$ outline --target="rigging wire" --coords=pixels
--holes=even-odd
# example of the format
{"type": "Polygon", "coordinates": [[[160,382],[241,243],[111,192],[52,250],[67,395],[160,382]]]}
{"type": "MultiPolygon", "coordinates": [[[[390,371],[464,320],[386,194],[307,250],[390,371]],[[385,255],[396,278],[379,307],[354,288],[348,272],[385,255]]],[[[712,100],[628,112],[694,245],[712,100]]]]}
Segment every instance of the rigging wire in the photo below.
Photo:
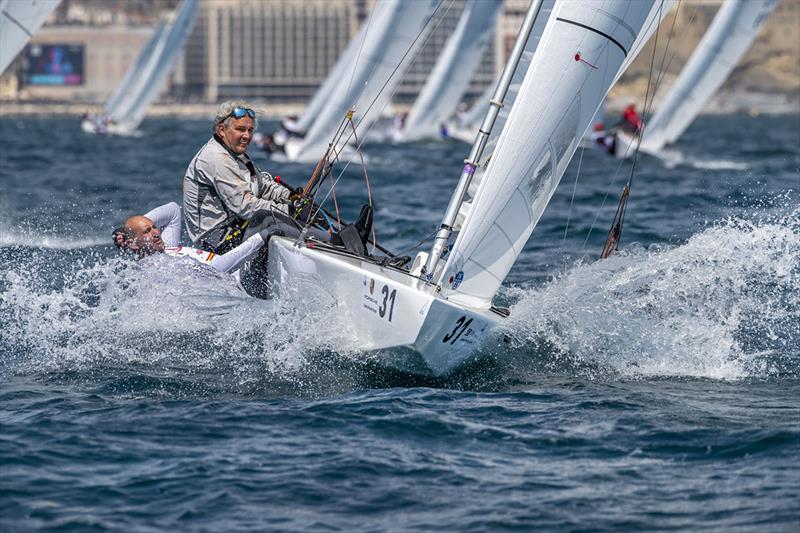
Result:
{"type": "MultiPolygon", "coordinates": [[[[641,141],[647,124],[643,121],[637,132],[636,147],[633,155],[633,159],[629,176],[623,189],[612,226],[608,233],[601,256],[602,260],[606,258],[618,249],[624,222],[627,204],[633,179],[635,175],[636,166],[641,145],[641,141]]],[[[651,96],[650,92],[655,63],[655,59],[658,46],[659,30],[656,26],[653,52],[651,56],[650,68],[645,96],[645,102],[643,110],[645,117],[649,112],[653,102],[655,90],[651,96]]],[[[663,0],[659,9],[663,10],[664,4],[663,0]]]]}
{"type": "MultiPolygon", "coordinates": [[[[602,213],[604,207],[611,193],[615,186],[625,160],[620,160],[610,182],[600,206],[597,211],[584,240],[581,249],[585,249],[593,231],[602,213]]],[[[655,98],[655,95],[659,93],[665,78],[667,72],[673,61],[677,55],[677,50],[673,50],[669,60],[665,67],[663,64],[663,56],[660,70],[660,74],[657,78],[653,95],[654,99],[651,102],[651,108],[655,98]]],[[[696,5],[692,11],[688,22],[684,27],[680,39],[684,38],[688,33],[692,23],[699,12],[700,6],[696,5]]],[[[675,17],[670,31],[670,35],[665,50],[665,56],[672,38],[677,20],[677,12],[685,7],[681,0],[678,0],[675,17]]]]}
{"type": "MultiPolygon", "coordinates": [[[[425,41],[427,41],[435,30],[439,27],[454,4],[456,0],[441,0],[425,22],[403,55],[373,99],[369,104],[364,112],[360,114],[359,122],[355,124],[355,128],[358,128],[380,98],[383,92],[406,59],[409,54],[429,26],[443,5],[447,4],[445,11],[437,18],[435,24],[430,32],[426,36],[425,41]]],[[[374,126],[375,120],[364,129],[364,136],[374,126]]],[[[349,144],[353,136],[352,133],[345,141],[341,148],[349,144]]],[[[389,96],[393,96],[399,88],[397,86],[389,96]]],[[[363,144],[363,142],[356,147],[360,149],[363,144]]],[[[389,104],[388,99],[385,106],[389,104]]]]}
{"type": "MultiPolygon", "coordinates": [[[[348,159],[336,178],[332,182],[329,190],[320,203],[316,204],[316,185],[322,182],[318,178],[326,163],[328,163],[325,173],[329,174],[332,179],[332,164],[339,160],[339,155],[354,137],[356,141],[356,150],[359,155],[367,184],[369,205],[372,205],[372,198],[366,166],[361,148],[366,139],[359,141],[356,130],[377,101],[408,55],[436,16],[442,6],[446,3],[447,7],[438,19],[426,39],[439,27],[454,4],[455,0],[447,2],[441,0],[425,22],[420,30],[369,105],[357,124],[352,124],[352,118],[355,108],[351,107],[346,116],[342,121],[325,153],[319,162],[305,190],[305,194],[311,193],[311,188],[315,189],[313,202],[316,206],[316,210],[308,220],[312,220],[322,210],[322,206],[332,194],[335,194],[335,187],[349,167],[353,159],[348,159]],[[351,132],[344,142],[340,144],[348,121],[351,126],[351,132]],[[333,160],[328,159],[332,154],[333,160]]],[[[374,122],[368,125],[364,131],[365,135],[374,126],[374,122]]],[[[377,245],[373,224],[373,251],[377,245]]],[[[393,96],[399,88],[395,88],[392,94],[393,96]]]]}
{"type": "Polygon", "coordinates": [[[357,66],[358,66],[363,48],[369,29],[375,9],[372,9],[370,12],[366,22],[364,31],[359,48],[357,54],[356,59],[353,64],[353,68],[351,69],[351,73],[350,78],[348,82],[347,90],[348,94],[353,82],[357,66]]]}

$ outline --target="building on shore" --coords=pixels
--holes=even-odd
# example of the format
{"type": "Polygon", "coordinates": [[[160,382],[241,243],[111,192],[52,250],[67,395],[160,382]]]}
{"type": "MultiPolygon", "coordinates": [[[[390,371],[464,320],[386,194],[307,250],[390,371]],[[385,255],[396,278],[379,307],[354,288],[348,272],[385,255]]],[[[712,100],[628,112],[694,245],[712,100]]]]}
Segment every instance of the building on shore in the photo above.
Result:
{"type": "MultiPolygon", "coordinates": [[[[183,54],[160,98],[162,102],[212,104],[226,98],[243,97],[280,106],[300,108],[312,96],[360,26],[366,23],[376,0],[201,0],[198,18],[183,54]]],[[[65,0],[0,80],[0,100],[22,102],[58,102],[66,104],[103,104],[137,57],[159,19],[173,11],[179,0],[65,0]],[[60,47],[62,54],[73,54],[73,67],[81,71],[67,83],[64,78],[35,77],[35,59],[60,47]]],[[[731,77],[734,84],[770,91],[797,91],[800,84],[800,1],[782,0],[751,50],[731,77]]],[[[667,81],[677,72],[703,34],[722,0],[683,0],[680,11],[671,13],[662,26],[665,32],[674,27],[667,81]]],[[[396,104],[409,105],[416,98],[463,9],[465,0],[454,0],[442,6],[443,19],[431,22],[437,25],[409,69],[393,97],[396,104]]],[[[504,66],[529,0],[507,0],[497,21],[492,41],[474,76],[466,96],[467,101],[476,98],[504,66]]],[[[634,92],[649,64],[647,48],[622,80],[634,92]]]]}

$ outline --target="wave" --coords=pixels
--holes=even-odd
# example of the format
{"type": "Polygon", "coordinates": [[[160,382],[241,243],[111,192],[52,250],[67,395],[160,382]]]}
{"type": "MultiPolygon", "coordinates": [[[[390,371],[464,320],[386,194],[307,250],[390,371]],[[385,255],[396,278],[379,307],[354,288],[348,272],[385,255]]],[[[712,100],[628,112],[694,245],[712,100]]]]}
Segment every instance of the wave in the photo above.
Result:
{"type": "Polygon", "coordinates": [[[108,245],[111,241],[107,238],[98,238],[72,239],[64,237],[54,236],[43,236],[15,235],[4,232],[0,237],[0,247],[26,247],[56,250],[70,250],[91,248],[102,245],[108,245]]]}
{"type": "MultiPolygon", "coordinates": [[[[609,379],[686,377],[728,380],[796,375],[800,332],[800,208],[792,212],[757,221],[734,217],[715,224],[678,246],[632,247],[602,262],[576,264],[540,286],[505,288],[503,296],[513,303],[511,316],[501,330],[507,341],[492,351],[501,382],[525,381],[531,371],[609,379]]],[[[28,374],[73,372],[114,376],[145,367],[148,374],[199,382],[204,386],[239,390],[255,387],[306,386],[323,376],[346,389],[352,376],[346,365],[363,362],[356,327],[318,287],[297,285],[280,298],[268,302],[247,297],[232,277],[218,274],[193,261],[158,255],[139,262],[87,253],[83,260],[64,264],[55,276],[52,254],[29,252],[25,260],[7,262],[16,266],[0,273],[0,319],[6,325],[0,333],[0,346],[9,355],[0,362],[0,371],[28,374]]]]}
{"type": "Polygon", "coordinates": [[[749,164],[739,161],[735,161],[723,159],[702,159],[686,155],[678,150],[670,149],[666,149],[659,152],[657,156],[667,168],[673,168],[679,166],[688,166],[696,169],[705,170],[747,170],[751,168],[749,164]]]}
{"type": "Polygon", "coordinates": [[[515,347],[517,362],[538,352],[544,368],[573,368],[594,376],[618,375],[627,378],[668,376],[720,379],[764,378],[798,373],[800,334],[800,208],[759,221],[731,217],[691,237],[683,246],[632,247],[604,261],[576,265],[541,288],[510,288],[506,296],[516,300],[504,332],[515,347]]]}

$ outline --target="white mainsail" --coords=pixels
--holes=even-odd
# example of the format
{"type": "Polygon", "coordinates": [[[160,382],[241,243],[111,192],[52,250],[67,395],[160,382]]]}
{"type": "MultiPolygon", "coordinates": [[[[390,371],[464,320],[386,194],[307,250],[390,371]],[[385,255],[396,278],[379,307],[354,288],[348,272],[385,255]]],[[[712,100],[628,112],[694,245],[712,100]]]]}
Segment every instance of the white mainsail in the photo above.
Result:
{"type": "Polygon", "coordinates": [[[7,67],[22,49],[36,31],[41,27],[45,20],[58,5],[61,0],[0,0],[0,75],[4,72],[7,67]]]}
{"type": "Polygon", "coordinates": [[[354,120],[361,135],[378,118],[412,60],[431,28],[427,22],[438,0],[382,0],[376,4],[369,20],[369,26],[358,34],[363,37],[363,43],[351,43],[357,52],[348,58],[348,69],[343,69],[341,77],[326,97],[324,104],[318,111],[303,139],[291,138],[286,143],[287,157],[292,160],[303,161],[316,161],[323,153],[350,106],[355,106],[356,112],[354,120]]]}
{"type": "Polygon", "coordinates": [[[129,107],[135,93],[133,89],[134,85],[143,83],[143,78],[141,74],[152,59],[155,51],[158,44],[161,43],[168,28],[166,21],[162,20],[158,24],[151,37],[146,44],[136,61],[127,71],[124,77],[106,104],[105,111],[105,115],[109,117],[119,117],[123,115],[120,111],[122,106],[129,107]]]}
{"type": "Polygon", "coordinates": [[[408,115],[402,133],[403,140],[414,140],[429,137],[438,137],[440,125],[450,119],[468,86],[473,74],[481,59],[491,37],[491,31],[502,4],[502,0],[467,0],[457,26],[447,42],[425,84],[408,115]]]}
{"type": "Polygon", "coordinates": [[[166,32],[162,33],[153,44],[153,50],[148,61],[144,63],[143,70],[136,75],[134,84],[129,88],[129,93],[121,102],[110,116],[115,124],[110,130],[116,133],[133,133],[141,122],[150,104],[156,97],[185,44],[196,16],[198,7],[198,0],[183,0],[176,11],[173,21],[166,32]]]}
{"type": "Polygon", "coordinates": [[[778,0],[726,0],[718,12],[699,44],[655,114],[647,123],[641,149],[650,153],[657,153],[666,145],[675,142],[688,127],[710,98],[722,84],[750,46],[763,24],[777,5],[778,0]]]}
{"type": "MultiPolygon", "coordinates": [[[[624,0],[587,0],[582,2],[559,2],[554,8],[501,133],[471,207],[441,274],[442,294],[451,301],[474,307],[489,308],[496,292],[512,267],[547,205],[580,140],[630,53],[645,38],[639,33],[648,33],[647,23],[654,10],[654,0],[631,2],[624,0]]],[[[658,2],[663,9],[670,2],[658,2]]]]}

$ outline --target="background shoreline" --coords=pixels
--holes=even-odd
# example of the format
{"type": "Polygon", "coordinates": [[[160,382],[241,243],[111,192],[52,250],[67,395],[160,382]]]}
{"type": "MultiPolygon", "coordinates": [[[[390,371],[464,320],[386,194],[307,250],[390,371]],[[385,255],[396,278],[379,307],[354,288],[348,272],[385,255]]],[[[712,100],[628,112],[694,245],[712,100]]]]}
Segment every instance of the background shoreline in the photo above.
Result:
{"type": "MultiPolygon", "coordinates": [[[[800,114],[800,93],[769,93],[765,92],[731,91],[717,94],[704,109],[702,114],[719,114],[748,113],[752,115],[763,114],[800,114]]],[[[59,102],[1,101],[0,106],[0,116],[32,116],[43,115],[80,116],[86,113],[101,113],[105,106],[101,104],[59,102]]],[[[158,103],[150,106],[147,117],[175,116],[205,118],[213,115],[218,104],[214,103],[158,103]]],[[[634,102],[641,110],[644,98],[636,90],[635,83],[614,89],[606,104],[606,112],[614,112],[620,110],[629,102],[634,102]]],[[[301,104],[271,104],[253,99],[252,103],[260,113],[269,118],[278,118],[292,114],[301,114],[305,106],[301,104]]],[[[395,105],[392,109],[396,112],[407,112],[410,106],[406,105],[395,105]]],[[[654,106],[658,109],[659,99],[657,95],[654,106]]]]}

